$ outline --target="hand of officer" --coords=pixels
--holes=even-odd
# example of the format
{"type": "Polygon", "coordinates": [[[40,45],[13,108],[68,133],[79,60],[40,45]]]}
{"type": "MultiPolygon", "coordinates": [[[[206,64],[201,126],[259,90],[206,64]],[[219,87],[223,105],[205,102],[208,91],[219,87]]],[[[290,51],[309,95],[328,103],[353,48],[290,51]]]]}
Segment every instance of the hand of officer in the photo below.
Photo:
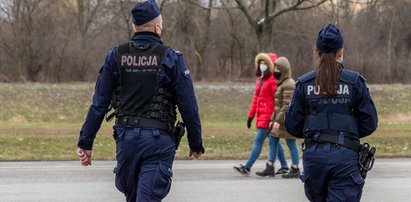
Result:
{"type": "Polygon", "coordinates": [[[280,124],[276,122],[275,122],[273,126],[273,132],[278,135],[279,133],[280,124]]]}
{"type": "Polygon", "coordinates": [[[81,164],[84,166],[92,165],[91,164],[92,160],[91,155],[92,157],[92,151],[90,150],[86,150],[79,148],[78,147],[76,154],[77,152],[77,155],[80,159],[81,164]]]}
{"type": "Polygon", "coordinates": [[[250,129],[253,118],[251,118],[249,117],[247,121],[247,128],[250,129]]]}
{"type": "Polygon", "coordinates": [[[189,156],[189,157],[194,156],[196,158],[197,158],[201,157],[202,153],[200,152],[195,152],[190,149],[189,156]]]}

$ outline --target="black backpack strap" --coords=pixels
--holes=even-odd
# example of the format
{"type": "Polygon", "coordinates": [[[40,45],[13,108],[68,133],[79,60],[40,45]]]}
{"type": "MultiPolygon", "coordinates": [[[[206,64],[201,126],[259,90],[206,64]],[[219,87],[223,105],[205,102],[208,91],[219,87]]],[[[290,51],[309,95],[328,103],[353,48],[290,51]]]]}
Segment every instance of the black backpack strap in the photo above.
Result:
{"type": "Polygon", "coordinates": [[[116,82],[116,87],[113,91],[113,96],[112,101],[106,114],[106,115],[106,121],[109,122],[118,114],[118,112],[116,108],[121,104],[118,97],[121,92],[121,79],[120,66],[120,62],[121,60],[120,55],[131,52],[130,51],[130,43],[125,43],[118,46],[117,47],[117,55],[116,57],[117,61],[118,75],[118,79],[116,82]],[[111,114],[107,114],[107,113],[111,111],[113,109],[115,109],[111,114]]]}
{"type": "Polygon", "coordinates": [[[124,43],[124,44],[117,46],[117,59],[118,69],[120,66],[120,62],[121,60],[120,55],[127,53],[130,53],[131,51],[130,47],[130,43],[124,43]]]}
{"type": "Polygon", "coordinates": [[[117,45],[118,53],[119,55],[125,53],[130,52],[130,43],[125,43],[123,44],[122,44],[118,46],[117,45]]]}
{"type": "Polygon", "coordinates": [[[154,48],[153,53],[160,56],[160,61],[162,62],[167,54],[168,52],[171,48],[160,44],[159,44],[154,48]]]}

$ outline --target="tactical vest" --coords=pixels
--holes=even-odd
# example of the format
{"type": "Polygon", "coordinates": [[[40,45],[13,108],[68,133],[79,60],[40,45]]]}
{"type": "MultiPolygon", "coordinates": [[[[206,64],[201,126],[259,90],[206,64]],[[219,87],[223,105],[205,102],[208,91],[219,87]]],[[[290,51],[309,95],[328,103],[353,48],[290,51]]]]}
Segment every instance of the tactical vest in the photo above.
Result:
{"type": "Polygon", "coordinates": [[[343,133],[347,134],[348,133],[354,137],[358,137],[358,125],[357,120],[353,115],[353,103],[354,101],[353,88],[360,76],[359,73],[343,69],[340,72],[340,77],[337,89],[337,96],[324,96],[320,95],[320,90],[315,85],[314,81],[316,76],[316,72],[312,71],[298,78],[298,81],[302,83],[304,91],[305,103],[306,108],[305,111],[305,119],[303,131],[306,134],[316,131],[316,132],[333,131],[337,134],[343,133]]]}
{"type": "Polygon", "coordinates": [[[132,125],[139,127],[151,127],[163,129],[171,131],[176,120],[176,107],[173,94],[169,90],[159,87],[159,75],[161,71],[161,64],[169,48],[160,44],[154,44],[142,45],[131,42],[118,46],[118,50],[117,59],[119,71],[119,78],[117,82],[118,86],[114,91],[111,105],[114,109],[114,114],[107,118],[108,120],[114,116],[117,118],[117,124],[132,125]]]}

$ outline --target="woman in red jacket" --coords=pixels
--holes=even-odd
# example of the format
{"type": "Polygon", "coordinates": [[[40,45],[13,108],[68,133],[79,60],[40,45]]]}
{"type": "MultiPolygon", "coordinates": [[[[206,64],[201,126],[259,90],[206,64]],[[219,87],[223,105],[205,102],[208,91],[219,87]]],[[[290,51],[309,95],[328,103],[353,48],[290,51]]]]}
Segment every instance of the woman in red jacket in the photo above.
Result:
{"type": "Polygon", "coordinates": [[[254,145],[246,165],[233,166],[234,170],[244,175],[249,175],[251,167],[258,158],[261,152],[264,141],[268,136],[268,131],[270,120],[271,115],[273,114],[275,105],[274,100],[274,96],[276,89],[276,79],[272,76],[274,65],[273,67],[273,62],[269,55],[265,53],[259,53],[255,59],[255,70],[257,78],[255,92],[253,102],[252,102],[248,116],[247,127],[250,128],[253,119],[256,114],[256,122],[257,132],[254,139],[254,145]]]}

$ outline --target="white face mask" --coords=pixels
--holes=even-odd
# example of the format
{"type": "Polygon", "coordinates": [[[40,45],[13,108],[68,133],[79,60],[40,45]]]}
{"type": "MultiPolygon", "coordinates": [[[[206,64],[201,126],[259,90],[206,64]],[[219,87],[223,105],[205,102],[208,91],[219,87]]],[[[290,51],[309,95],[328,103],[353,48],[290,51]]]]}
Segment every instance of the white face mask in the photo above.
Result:
{"type": "Polygon", "coordinates": [[[267,71],[267,65],[265,64],[260,64],[260,67],[259,65],[260,70],[262,73],[266,71],[267,71]]]}

